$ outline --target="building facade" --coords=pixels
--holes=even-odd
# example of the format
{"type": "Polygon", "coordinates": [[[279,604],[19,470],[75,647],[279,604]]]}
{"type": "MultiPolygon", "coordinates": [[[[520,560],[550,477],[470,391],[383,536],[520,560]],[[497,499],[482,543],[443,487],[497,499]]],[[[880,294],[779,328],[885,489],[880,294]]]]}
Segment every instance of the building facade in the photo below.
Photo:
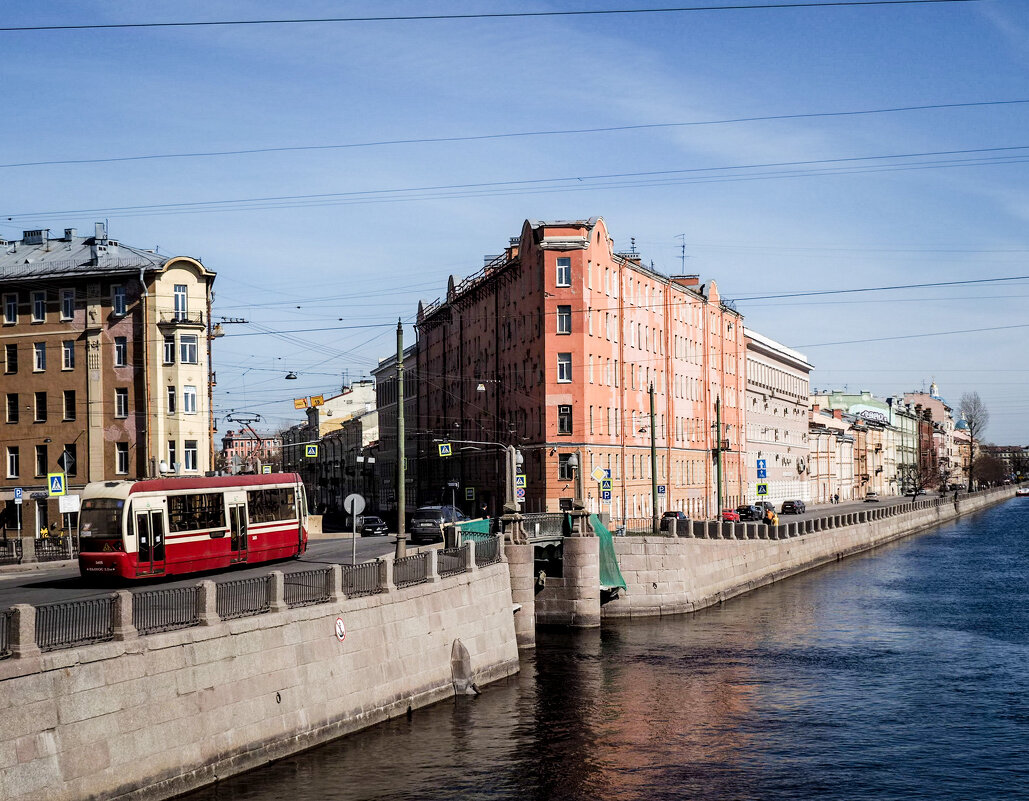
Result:
{"type": "Polygon", "coordinates": [[[228,430],[222,438],[221,461],[220,466],[223,471],[229,474],[250,473],[260,473],[266,467],[270,467],[272,472],[278,472],[281,465],[280,452],[282,440],[278,437],[261,437],[250,431],[241,430],[237,431],[228,430]]]}
{"type": "Polygon", "coordinates": [[[715,515],[720,471],[722,505],[738,505],[746,491],[744,447],[745,346],[741,315],[721,300],[714,282],[702,286],[696,276],[665,276],[645,266],[637,253],[616,253],[603,219],[526,223],[504,253],[463,282],[451,277],[445,298],[418,308],[419,498],[425,502],[448,499],[448,487],[456,483],[465,502],[498,514],[503,496],[504,447],[515,445],[524,457],[525,511],[553,511],[570,506],[578,497],[586,508],[623,520],[677,508],[696,518],[715,515]],[[657,509],[652,502],[652,474],[658,484],[657,509]],[[451,443],[450,456],[440,456],[440,443],[451,443]],[[716,433],[716,403],[720,408],[722,430],[716,433]],[[594,478],[594,470],[610,482],[610,490],[594,478]]]}
{"type": "Polygon", "coordinates": [[[21,240],[0,240],[0,336],[3,346],[3,469],[0,491],[8,519],[14,515],[26,531],[59,517],[57,498],[46,498],[48,474],[64,473],[72,494],[91,481],[140,478],[166,472],[200,476],[213,468],[210,359],[211,346],[210,301],[215,274],[194,258],[165,256],[117,242],[99,222],[93,236],[79,236],[75,229],[65,229],[63,237],[51,237],[48,229],[25,231],[21,240]],[[11,509],[15,487],[24,490],[22,509],[11,509]]]}
{"type": "MultiPolygon", "coordinates": [[[[378,511],[392,524],[396,523],[398,502],[397,485],[397,460],[398,402],[396,356],[382,359],[372,373],[374,380],[379,429],[379,449],[374,472],[377,485],[378,511]]],[[[404,349],[403,357],[404,377],[405,456],[405,504],[408,510],[416,508],[419,504],[417,496],[417,467],[420,460],[411,457],[417,453],[419,437],[417,433],[417,410],[418,400],[417,377],[417,345],[412,345],[404,349]]]]}
{"type": "Polygon", "coordinates": [[[809,467],[810,499],[812,503],[827,504],[837,499],[841,502],[852,500],[855,494],[855,438],[841,410],[823,410],[815,402],[811,408],[809,422],[809,467]]]}
{"type": "Polygon", "coordinates": [[[805,356],[751,330],[746,329],[746,440],[747,502],[766,500],[780,505],[782,501],[791,499],[810,500],[810,485],[808,468],[809,448],[809,394],[811,365],[805,356]]]}

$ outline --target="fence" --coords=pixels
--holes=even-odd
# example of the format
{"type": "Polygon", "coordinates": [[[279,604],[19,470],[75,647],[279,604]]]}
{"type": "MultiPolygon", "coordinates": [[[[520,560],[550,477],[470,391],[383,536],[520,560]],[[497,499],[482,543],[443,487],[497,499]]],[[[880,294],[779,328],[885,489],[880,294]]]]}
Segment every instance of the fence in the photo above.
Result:
{"type": "Polygon", "coordinates": [[[394,583],[398,588],[428,582],[429,562],[430,553],[422,552],[395,560],[393,574],[394,583]]]}
{"type": "Polygon", "coordinates": [[[284,575],[284,599],[288,607],[306,606],[325,602],[329,599],[330,591],[331,567],[316,570],[292,572],[284,575]]]}
{"type": "Polygon", "coordinates": [[[487,538],[481,539],[474,541],[475,555],[476,566],[480,567],[496,563],[501,560],[499,537],[492,535],[487,538]]]}
{"type": "Polygon", "coordinates": [[[44,651],[105,641],[113,639],[113,611],[115,595],[97,598],[39,605],[36,609],[36,644],[44,651]]]}
{"type": "Polygon", "coordinates": [[[345,595],[352,597],[379,593],[385,591],[382,573],[382,563],[378,560],[357,565],[342,565],[342,589],[345,595]]]}
{"type": "Polygon", "coordinates": [[[437,552],[437,568],[438,572],[441,577],[456,575],[467,571],[467,552],[468,544],[457,548],[442,549],[437,552]]]}
{"type": "Polygon", "coordinates": [[[531,513],[522,515],[522,528],[529,539],[544,537],[557,537],[566,534],[566,515],[562,513],[531,513]]]}
{"type": "Polygon", "coordinates": [[[646,536],[657,535],[670,535],[667,530],[662,531],[660,527],[660,521],[655,525],[655,520],[651,517],[642,517],[640,518],[627,518],[617,524],[613,520],[611,525],[613,531],[617,526],[622,529],[624,535],[646,536]]]}
{"type": "Polygon", "coordinates": [[[0,610],[0,660],[11,655],[10,643],[12,638],[11,633],[11,629],[14,615],[14,611],[10,609],[0,610]]]}
{"type": "Polygon", "coordinates": [[[19,538],[9,538],[7,539],[0,539],[0,565],[7,564],[19,564],[22,560],[22,555],[21,542],[19,538]]]}
{"type": "Polygon", "coordinates": [[[221,619],[230,619],[264,613],[270,611],[269,586],[271,576],[260,576],[216,584],[216,610],[221,619]]]}
{"type": "Polygon", "coordinates": [[[200,595],[200,586],[183,587],[141,592],[134,594],[132,601],[132,613],[133,625],[141,635],[196,626],[200,623],[198,603],[200,595]]]}
{"type": "Polygon", "coordinates": [[[66,536],[36,538],[34,542],[36,559],[37,562],[58,561],[71,559],[73,557],[70,538],[66,536]]]}

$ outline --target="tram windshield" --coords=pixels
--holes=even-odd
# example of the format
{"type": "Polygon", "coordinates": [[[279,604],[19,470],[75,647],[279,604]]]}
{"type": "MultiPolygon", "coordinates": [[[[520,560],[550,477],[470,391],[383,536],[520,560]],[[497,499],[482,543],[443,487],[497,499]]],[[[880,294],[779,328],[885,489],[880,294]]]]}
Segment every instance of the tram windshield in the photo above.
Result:
{"type": "Polygon", "coordinates": [[[91,498],[82,501],[80,510],[79,521],[80,525],[79,534],[80,538],[121,539],[121,520],[125,499],[91,498]]]}

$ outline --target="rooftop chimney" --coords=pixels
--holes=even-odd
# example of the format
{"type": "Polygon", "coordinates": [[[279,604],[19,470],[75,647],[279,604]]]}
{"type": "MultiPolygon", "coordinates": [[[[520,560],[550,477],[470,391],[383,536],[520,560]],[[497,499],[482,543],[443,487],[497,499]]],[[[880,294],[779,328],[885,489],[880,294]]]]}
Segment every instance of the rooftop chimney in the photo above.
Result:
{"type": "Polygon", "coordinates": [[[681,275],[673,275],[669,277],[672,282],[682,286],[691,287],[695,287],[699,286],[699,274],[683,274],[681,275]]]}
{"type": "Polygon", "coordinates": [[[96,222],[95,225],[95,240],[106,240],[107,238],[106,224],[102,222],[96,222]]]}
{"type": "Polygon", "coordinates": [[[68,241],[72,241],[77,235],[77,229],[73,228],[64,228],[64,239],[68,241]]]}

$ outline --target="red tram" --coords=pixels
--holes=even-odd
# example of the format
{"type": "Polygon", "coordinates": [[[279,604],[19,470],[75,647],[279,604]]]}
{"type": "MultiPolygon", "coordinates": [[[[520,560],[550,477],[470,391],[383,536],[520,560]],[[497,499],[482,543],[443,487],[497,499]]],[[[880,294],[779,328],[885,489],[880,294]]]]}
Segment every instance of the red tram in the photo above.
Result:
{"type": "Polygon", "coordinates": [[[79,518],[79,569],[83,577],[117,577],[132,579],[205,571],[234,565],[300,556],[307,548],[307,513],[304,489],[300,476],[292,473],[191,478],[165,478],[135,481],[94,482],[87,485],[82,496],[79,518]]]}

